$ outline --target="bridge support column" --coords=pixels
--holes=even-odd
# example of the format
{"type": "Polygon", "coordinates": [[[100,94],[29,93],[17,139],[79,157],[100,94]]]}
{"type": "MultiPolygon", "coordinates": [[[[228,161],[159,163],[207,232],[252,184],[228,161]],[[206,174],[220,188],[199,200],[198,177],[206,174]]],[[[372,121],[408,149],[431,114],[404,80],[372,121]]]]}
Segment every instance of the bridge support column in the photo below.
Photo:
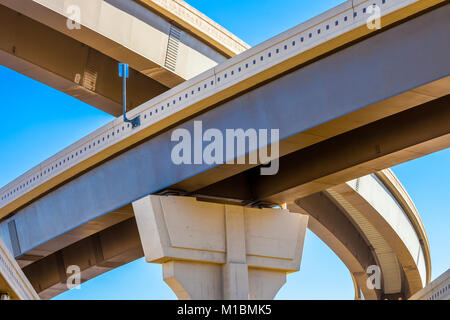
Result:
{"type": "Polygon", "coordinates": [[[133,203],[138,228],[147,262],[163,264],[163,279],[180,299],[273,299],[285,282],[287,273],[299,270],[307,224],[307,216],[280,209],[259,209],[205,202],[189,197],[163,196],[147,196],[133,203]]]}

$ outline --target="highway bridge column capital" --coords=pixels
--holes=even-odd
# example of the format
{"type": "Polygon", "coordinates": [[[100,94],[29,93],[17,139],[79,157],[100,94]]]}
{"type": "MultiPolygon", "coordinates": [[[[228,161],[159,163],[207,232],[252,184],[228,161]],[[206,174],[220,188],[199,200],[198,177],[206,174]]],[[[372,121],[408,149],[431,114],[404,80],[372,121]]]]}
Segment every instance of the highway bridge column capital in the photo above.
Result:
{"type": "Polygon", "coordinates": [[[279,209],[259,209],[200,201],[190,197],[164,196],[147,196],[133,203],[136,220],[147,262],[163,264],[163,280],[170,286],[179,299],[273,299],[286,280],[286,273],[299,271],[308,216],[279,209]]]}

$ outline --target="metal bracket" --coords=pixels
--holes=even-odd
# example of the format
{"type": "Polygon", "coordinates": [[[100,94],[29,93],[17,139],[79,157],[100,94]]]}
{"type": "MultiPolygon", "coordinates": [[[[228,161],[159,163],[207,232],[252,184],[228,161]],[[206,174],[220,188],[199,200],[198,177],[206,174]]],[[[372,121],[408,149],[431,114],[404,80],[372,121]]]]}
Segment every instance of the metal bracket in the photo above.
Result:
{"type": "Polygon", "coordinates": [[[172,189],[168,188],[170,189],[165,189],[155,193],[155,195],[166,196],[191,196],[191,194],[182,190],[174,189],[172,189]]]}
{"type": "Polygon", "coordinates": [[[281,207],[280,205],[275,203],[263,201],[256,201],[248,203],[247,202],[246,206],[260,209],[267,208],[271,209],[281,207]]]}
{"type": "Polygon", "coordinates": [[[119,63],[119,77],[123,77],[123,121],[132,124],[132,128],[136,128],[136,127],[140,126],[140,116],[138,116],[132,119],[128,119],[126,116],[126,79],[129,78],[129,65],[124,63],[119,63]]]}

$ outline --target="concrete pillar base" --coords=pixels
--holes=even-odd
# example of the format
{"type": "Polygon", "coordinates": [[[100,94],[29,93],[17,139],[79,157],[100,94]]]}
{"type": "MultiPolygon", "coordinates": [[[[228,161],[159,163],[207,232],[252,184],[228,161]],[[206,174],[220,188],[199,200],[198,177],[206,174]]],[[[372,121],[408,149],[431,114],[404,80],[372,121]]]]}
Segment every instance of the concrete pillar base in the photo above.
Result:
{"type": "Polygon", "coordinates": [[[217,264],[199,262],[183,261],[174,260],[163,264],[163,279],[169,286],[180,300],[211,300],[222,299],[222,284],[221,277],[222,273],[221,266],[217,264]]]}
{"type": "Polygon", "coordinates": [[[259,269],[249,268],[249,299],[254,300],[271,300],[275,297],[278,292],[286,282],[286,272],[282,271],[265,269],[259,269]]]}
{"type": "Polygon", "coordinates": [[[223,299],[230,300],[245,300],[249,299],[249,272],[247,264],[243,263],[225,263],[222,268],[223,290],[223,299]]]}
{"type": "Polygon", "coordinates": [[[304,215],[290,212],[283,209],[258,209],[198,201],[194,198],[188,197],[158,196],[148,196],[133,203],[134,210],[139,232],[147,262],[163,264],[163,279],[180,299],[237,299],[241,300],[252,299],[273,299],[286,280],[286,272],[299,271],[308,218],[304,215]]]}

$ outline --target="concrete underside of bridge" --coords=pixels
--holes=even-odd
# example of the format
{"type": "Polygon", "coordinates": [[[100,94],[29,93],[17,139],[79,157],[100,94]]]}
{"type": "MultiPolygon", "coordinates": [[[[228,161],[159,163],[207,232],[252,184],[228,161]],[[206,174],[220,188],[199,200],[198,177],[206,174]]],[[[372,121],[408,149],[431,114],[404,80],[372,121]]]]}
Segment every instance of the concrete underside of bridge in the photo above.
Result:
{"type": "Polygon", "coordinates": [[[122,83],[118,75],[118,60],[131,64],[131,73],[128,85],[128,110],[132,109],[178,84],[226,60],[226,55],[202,42],[188,32],[177,29],[177,38],[171,41],[171,29],[175,27],[163,18],[131,1],[110,1],[96,0],[83,3],[82,12],[91,14],[84,16],[81,30],[71,30],[67,28],[67,18],[62,15],[63,8],[54,8],[50,1],[44,5],[29,0],[15,1],[0,1],[0,63],[5,66],[113,115],[118,117],[122,112],[122,83]],[[120,33],[115,26],[120,23],[123,27],[120,33]],[[94,19],[95,13],[101,17],[98,21],[94,19]],[[169,64],[169,53],[173,60],[169,64]],[[117,39],[117,34],[123,35],[117,39]],[[191,63],[185,63],[187,58],[191,63]]]}
{"type": "MultiPolygon", "coordinates": [[[[165,264],[164,279],[180,298],[226,298],[223,276],[226,268],[226,258],[231,256],[223,239],[239,239],[238,233],[234,232],[226,237],[220,226],[224,225],[223,204],[197,201],[193,198],[164,196],[154,198],[163,205],[153,204],[144,198],[134,204],[134,211],[139,219],[139,228],[134,217],[132,208],[128,206],[78,228],[65,235],[65,240],[70,242],[69,236],[76,237],[98,229],[104,229],[51,254],[44,258],[25,254],[18,260],[27,276],[42,298],[47,299],[66,291],[67,275],[65,271],[69,265],[80,265],[83,282],[110,270],[142,257],[145,249],[147,261],[165,264]],[[195,271],[198,267],[209,275],[203,289],[187,281],[199,276],[195,271]],[[106,218],[117,223],[105,229],[106,218]],[[172,261],[185,261],[179,266],[174,266],[172,261]],[[155,216],[158,207],[163,208],[163,213],[155,216]]],[[[379,179],[368,175],[349,184],[345,183],[322,192],[298,199],[288,205],[289,211],[303,213],[309,217],[308,228],[318,235],[338,256],[348,268],[356,282],[356,289],[361,291],[365,299],[406,298],[421,288],[429,279],[429,256],[427,257],[427,239],[421,228],[413,228],[408,216],[403,217],[409,206],[401,202],[411,200],[406,196],[399,197],[394,195],[398,187],[383,191],[390,184],[376,182],[390,171],[377,174],[379,179]],[[382,288],[378,290],[368,288],[366,284],[368,277],[367,266],[379,265],[383,276],[382,288]],[[419,238],[413,242],[413,252],[404,238],[405,233],[407,239],[419,238]],[[367,188],[367,181],[374,181],[379,189],[367,188]],[[370,200],[370,195],[376,195],[376,202],[370,200]],[[395,222],[390,221],[386,214],[394,218],[395,222]],[[397,207],[400,212],[392,216],[397,207]]],[[[235,262],[249,266],[248,277],[264,278],[265,274],[273,279],[273,288],[266,287],[267,291],[249,291],[250,298],[272,298],[285,281],[285,273],[298,270],[299,264],[288,268],[273,264],[276,259],[273,252],[255,254],[249,249],[248,257],[235,262]],[[253,256],[268,256],[270,264],[258,262],[253,256]],[[268,271],[263,271],[264,266],[269,267],[268,271]],[[259,271],[253,275],[256,266],[259,271]]],[[[270,230],[256,232],[262,228],[261,222],[253,231],[247,230],[244,234],[273,239],[277,237],[276,230],[283,229],[286,238],[288,226],[277,226],[276,220],[265,222],[270,230]]],[[[235,205],[224,207],[242,210],[252,210],[261,220],[264,214],[260,210],[235,205]]],[[[246,240],[246,245],[234,245],[240,248],[255,248],[253,240],[246,240]]],[[[259,240],[256,249],[274,246],[270,244],[262,246],[259,240]]],[[[271,210],[276,216],[283,215],[282,210],[271,210]]],[[[293,251],[301,254],[301,248],[293,251]]],[[[254,288],[265,288],[255,284],[254,288]]],[[[296,223],[289,222],[290,227],[296,223]]],[[[237,297],[244,298],[241,293],[237,297]]]]}
{"type": "MultiPolygon", "coordinates": [[[[406,298],[419,290],[429,281],[430,261],[426,235],[420,233],[421,228],[411,228],[411,220],[414,224],[413,215],[407,214],[408,210],[415,210],[414,207],[401,205],[402,198],[393,196],[394,189],[387,190],[385,174],[394,177],[388,169],[373,175],[365,176],[312,195],[296,199],[288,208],[309,215],[308,228],[321,238],[337,255],[350,271],[356,283],[356,287],[361,291],[365,299],[379,299],[406,298]],[[380,290],[374,290],[367,285],[368,275],[371,266],[379,266],[382,279],[382,284],[380,290]]],[[[406,196],[403,200],[410,198],[406,196]]]]}
{"type": "MultiPolygon", "coordinates": [[[[242,165],[174,165],[171,161],[171,131],[166,131],[139,144],[85,172],[18,209],[0,223],[0,233],[21,263],[31,282],[44,297],[50,297],[66,289],[57,286],[66,277],[60,272],[67,259],[80,262],[87,260],[76,252],[91,252],[86,265],[86,279],[92,270],[103,270],[130,261],[143,254],[132,212],[127,211],[128,216],[116,217],[114,212],[140,198],[170,188],[199,197],[243,205],[263,203],[287,203],[306,206],[306,196],[326,198],[325,206],[338,208],[328,194],[315,194],[354,179],[450,146],[450,76],[450,46],[448,34],[450,6],[443,6],[351,45],[254,88],[178,125],[192,131],[193,120],[202,120],[204,128],[280,128],[280,172],[274,176],[260,176],[258,167],[242,165]],[[118,240],[123,236],[134,240],[122,245],[118,240]],[[104,225],[96,223],[108,215],[112,217],[104,225]],[[16,237],[11,235],[9,225],[17,229],[16,237]],[[47,272],[47,264],[51,265],[55,272],[47,272]],[[74,230],[73,236],[64,237],[70,230],[74,230]],[[103,255],[97,254],[102,247],[103,255]],[[96,268],[97,263],[105,269],[96,268]]],[[[375,259],[368,244],[360,239],[350,249],[346,239],[356,239],[360,231],[342,217],[342,230],[330,233],[330,225],[319,217],[323,213],[310,211],[311,226],[324,240],[327,236],[339,240],[340,244],[333,248],[341,258],[350,253],[346,265],[352,270],[362,270],[375,259]]],[[[406,296],[417,289],[415,280],[401,281],[401,295],[406,296]]],[[[365,297],[383,297],[375,293],[365,291],[365,297]]],[[[361,274],[359,284],[365,279],[361,274]]],[[[338,215],[328,219],[340,219],[338,215]]]]}
{"type": "Polygon", "coordinates": [[[32,300],[39,299],[38,295],[17,263],[9,249],[8,249],[0,237],[0,300],[11,300],[9,299],[32,300]]]}

